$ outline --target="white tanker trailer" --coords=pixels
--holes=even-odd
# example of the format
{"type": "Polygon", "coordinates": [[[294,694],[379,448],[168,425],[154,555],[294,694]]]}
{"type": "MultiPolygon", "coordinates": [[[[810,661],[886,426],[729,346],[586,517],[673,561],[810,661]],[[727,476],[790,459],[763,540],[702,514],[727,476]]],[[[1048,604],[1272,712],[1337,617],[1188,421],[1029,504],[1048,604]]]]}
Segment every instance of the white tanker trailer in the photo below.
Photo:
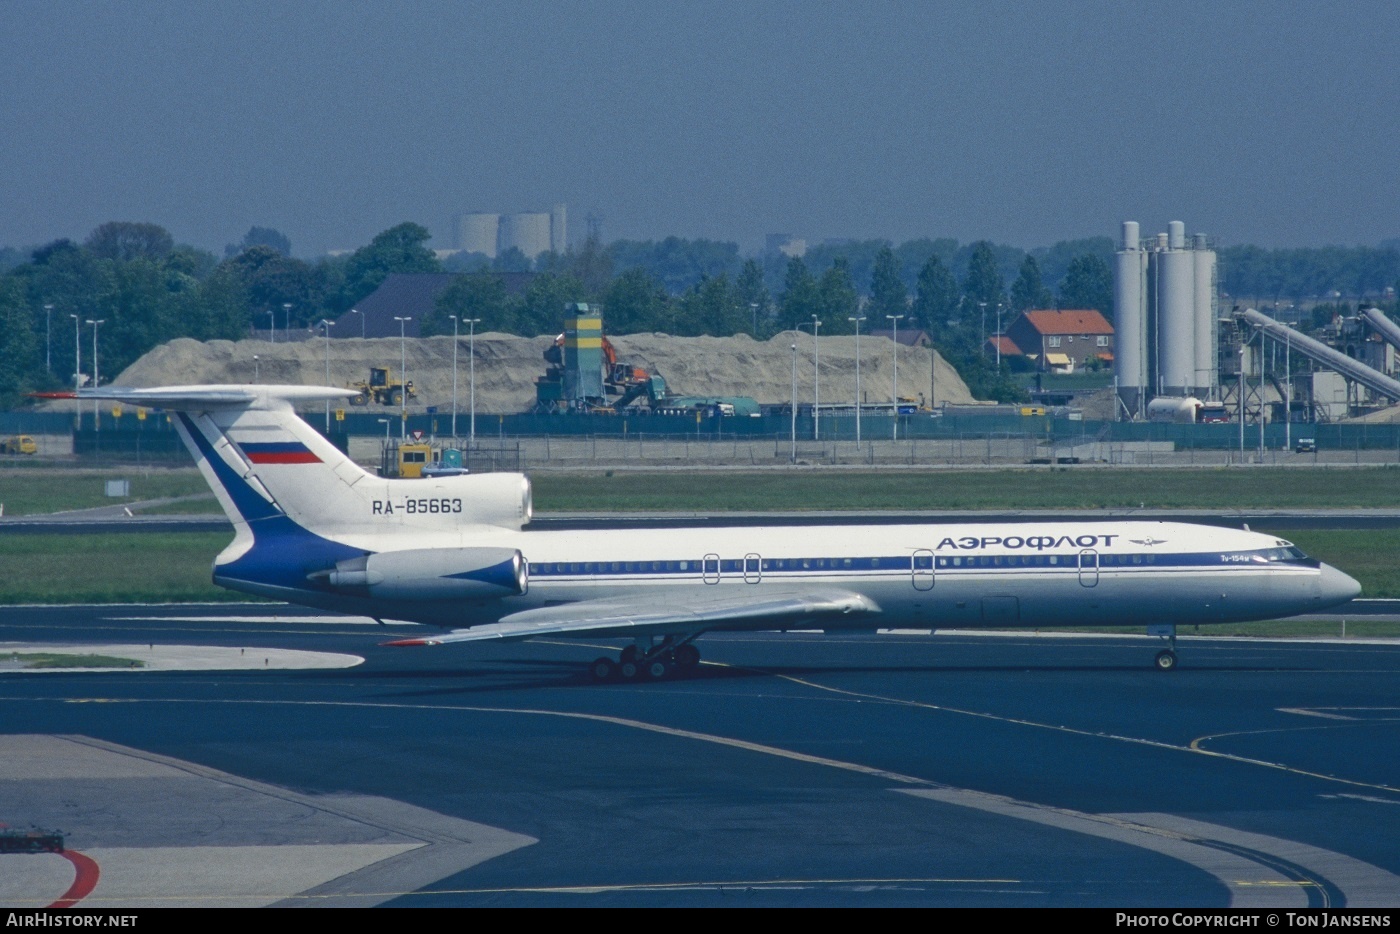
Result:
{"type": "Polygon", "coordinates": [[[1204,404],[1201,400],[1193,396],[1184,397],[1172,397],[1161,396],[1154,398],[1147,406],[1148,421],[1190,424],[1195,423],[1204,404]]]}

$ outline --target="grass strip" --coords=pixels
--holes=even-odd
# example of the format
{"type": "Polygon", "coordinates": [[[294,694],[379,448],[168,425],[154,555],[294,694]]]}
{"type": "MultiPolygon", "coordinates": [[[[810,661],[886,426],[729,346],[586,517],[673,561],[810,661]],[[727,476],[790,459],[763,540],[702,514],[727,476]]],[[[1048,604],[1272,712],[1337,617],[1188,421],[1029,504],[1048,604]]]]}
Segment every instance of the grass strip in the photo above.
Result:
{"type": "MultiPolygon", "coordinates": [[[[978,470],[878,470],[812,469],[753,471],[621,471],[543,472],[532,477],[537,508],[543,513],[566,511],[600,512],[671,511],[816,511],[1137,508],[1270,509],[1311,508],[1392,508],[1400,505],[1400,466],[1361,468],[1267,468],[1131,469],[1058,467],[978,470]]],[[[8,517],[207,493],[207,488],[196,469],[141,468],[128,471],[0,469],[0,500],[8,517]],[[111,500],[104,495],[104,481],[120,477],[131,479],[131,497],[111,500]]],[[[213,512],[218,508],[211,499],[158,508],[160,512],[213,512]]]]}
{"type": "Polygon", "coordinates": [[[0,470],[0,502],[4,507],[4,516],[25,516],[96,507],[127,504],[139,501],[208,493],[208,486],[195,468],[164,469],[144,467],[125,470],[95,470],[73,469],[37,470],[33,468],[0,470]],[[105,495],[106,480],[129,479],[131,496],[110,498],[105,495]]]}
{"type": "Polygon", "coordinates": [[[1318,468],[1108,469],[1056,468],[962,471],[957,470],[897,471],[802,470],[753,472],[714,471],[541,473],[532,477],[536,507],[540,512],[729,511],[814,511],[1145,508],[1251,509],[1330,508],[1380,508],[1400,506],[1400,467],[1353,468],[1318,468]]]}
{"type": "Polygon", "coordinates": [[[18,653],[12,653],[13,660],[21,662],[23,668],[29,669],[110,668],[145,668],[145,663],[139,660],[119,657],[91,654],[18,653]]]}
{"type": "Polygon", "coordinates": [[[252,598],[213,585],[211,578],[212,561],[231,540],[229,532],[122,533],[80,535],[0,535],[0,604],[37,603],[44,604],[240,601],[252,598]]]}

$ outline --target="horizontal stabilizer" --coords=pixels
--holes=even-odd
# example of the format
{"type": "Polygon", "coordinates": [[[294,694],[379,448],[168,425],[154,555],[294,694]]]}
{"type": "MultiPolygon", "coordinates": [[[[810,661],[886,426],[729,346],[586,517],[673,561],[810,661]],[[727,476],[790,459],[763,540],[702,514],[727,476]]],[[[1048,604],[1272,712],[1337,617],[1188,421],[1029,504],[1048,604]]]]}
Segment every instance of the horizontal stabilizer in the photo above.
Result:
{"type": "Polygon", "coordinates": [[[817,589],[802,592],[754,594],[724,598],[667,603],[639,598],[634,601],[586,601],[525,611],[503,617],[499,622],[437,635],[384,643],[395,646],[420,646],[495,639],[518,640],[547,635],[634,636],[641,634],[691,633],[710,630],[813,627],[824,617],[880,613],[880,607],[870,598],[851,591],[836,589],[817,589]]]}
{"type": "Polygon", "coordinates": [[[83,400],[115,401],[130,405],[179,411],[199,411],[222,408],[268,407],[273,402],[299,403],[349,398],[355,395],[355,391],[341,388],[293,385],[234,385],[183,386],[135,388],[113,386],[82,390],[68,397],[83,400]]]}

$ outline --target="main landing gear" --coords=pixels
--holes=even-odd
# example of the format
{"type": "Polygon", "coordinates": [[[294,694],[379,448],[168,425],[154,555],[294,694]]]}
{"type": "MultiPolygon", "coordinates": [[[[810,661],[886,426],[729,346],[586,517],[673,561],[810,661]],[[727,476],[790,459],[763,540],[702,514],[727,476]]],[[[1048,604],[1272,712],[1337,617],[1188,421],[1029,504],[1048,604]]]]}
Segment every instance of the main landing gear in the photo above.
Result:
{"type": "Polygon", "coordinates": [[[589,666],[590,677],[597,682],[617,680],[632,681],[659,681],[670,677],[688,674],[697,667],[701,659],[700,652],[692,643],[698,634],[679,640],[667,635],[659,644],[649,639],[639,639],[622,650],[616,662],[606,657],[599,657],[589,666]]]}
{"type": "Polygon", "coordinates": [[[1176,624],[1163,624],[1147,626],[1148,635],[1154,635],[1169,641],[1169,648],[1164,649],[1155,656],[1154,665],[1156,670],[1164,672],[1172,671],[1177,667],[1178,659],[1175,651],[1176,645],[1176,624]]]}

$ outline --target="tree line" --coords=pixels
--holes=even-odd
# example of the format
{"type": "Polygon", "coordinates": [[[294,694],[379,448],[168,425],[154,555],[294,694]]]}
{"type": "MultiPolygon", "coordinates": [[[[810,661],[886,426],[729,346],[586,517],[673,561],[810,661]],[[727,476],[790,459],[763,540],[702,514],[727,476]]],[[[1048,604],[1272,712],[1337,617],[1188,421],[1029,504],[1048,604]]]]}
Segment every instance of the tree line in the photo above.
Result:
{"type": "MultiPolygon", "coordinates": [[[[566,301],[582,301],[601,304],[608,333],[662,332],[677,336],[748,334],[761,341],[802,326],[826,335],[850,335],[857,330],[921,329],[927,331],[941,354],[953,364],[978,398],[1017,399],[1022,392],[1005,371],[998,372],[982,348],[999,321],[1007,327],[1016,314],[1030,307],[1097,308],[1111,316],[1112,276],[1107,262],[1092,252],[1069,258],[1056,291],[1046,285],[1035,257],[1022,253],[1014,282],[1007,286],[996,246],[984,241],[969,246],[961,275],[955,274],[956,250],[924,253],[911,283],[904,274],[910,255],[882,242],[858,271],[846,256],[791,257],[743,260],[733,275],[722,257],[706,246],[699,253],[711,256],[712,265],[700,268],[682,289],[644,263],[617,270],[624,261],[645,253],[633,242],[606,248],[591,241],[569,256],[555,258],[518,293],[510,292],[504,273],[488,270],[462,276],[440,296],[435,310],[422,324],[424,335],[453,333],[452,317],[478,319],[477,330],[526,334],[555,333],[561,328],[560,311],[566,301]],[[770,287],[775,267],[782,273],[777,289],[770,287]]],[[[673,273],[681,268],[677,245],[659,247],[673,273]]]]}
{"type": "MultiPolygon", "coordinates": [[[[0,405],[15,405],[27,392],[71,386],[77,358],[90,375],[94,326],[102,371],[109,379],[156,345],[178,337],[238,340],[256,329],[306,328],[323,318],[337,318],[395,272],[462,272],[423,323],[424,334],[451,333],[451,315],[481,319],[478,328],[530,335],[558,332],[563,305],[579,301],[601,304],[610,333],[657,331],[681,336],[750,334],[761,341],[817,318],[822,334],[853,334],[858,316],[863,331],[900,327],[925,329],[979,398],[1016,398],[1016,388],[983,353],[984,341],[1026,307],[1095,308],[1112,318],[1112,242],[1108,237],[1064,242],[1030,252],[985,241],[961,245],[956,239],[822,243],[799,257],[744,258],[735,244],[704,240],[587,242],[565,254],[544,253],[532,263],[509,253],[495,259],[460,255],[443,264],[428,247],[429,230],[411,222],[389,228],[352,253],[308,262],[291,256],[291,241],[271,228],[254,227],[222,257],[174,241],[167,230],[150,223],[112,222],[101,225],[80,243],[64,239],[28,251],[0,248],[0,405]],[[509,288],[508,273],[530,271],[522,288],[509,288]]],[[[1249,247],[1221,251],[1222,288],[1235,294],[1285,295],[1290,288],[1321,295],[1329,283],[1356,295],[1400,273],[1394,245],[1378,250],[1262,251],[1249,247]]]]}

